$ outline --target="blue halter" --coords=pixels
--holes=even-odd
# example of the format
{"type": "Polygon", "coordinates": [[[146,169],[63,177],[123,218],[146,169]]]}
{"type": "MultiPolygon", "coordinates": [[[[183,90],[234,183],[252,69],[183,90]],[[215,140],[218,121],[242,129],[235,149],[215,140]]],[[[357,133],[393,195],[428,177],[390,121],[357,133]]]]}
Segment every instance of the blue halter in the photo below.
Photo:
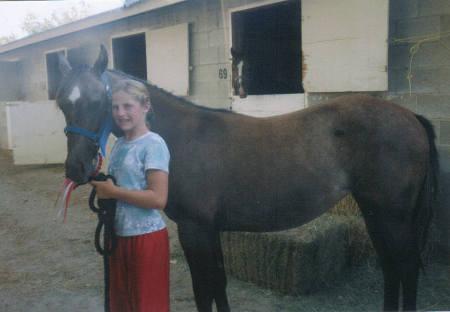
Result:
{"type": "MultiPolygon", "coordinates": [[[[111,114],[108,114],[103,123],[99,131],[95,134],[85,129],[75,126],[69,125],[64,128],[64,131],[66,135],[70,132],[82,135],[87,137],[96,143],[97,143],[100,148],[102,157],[105,157],[106,153],[106,146],[112,127],[112,122],[113,122],[111,114]]],[[[112,94],[110,86],[109,81],[105,73],[102,74],[102,79],[104,83],[105,87],[107,93],[108,105],[111,105],[111,98],[112,94]]]]}

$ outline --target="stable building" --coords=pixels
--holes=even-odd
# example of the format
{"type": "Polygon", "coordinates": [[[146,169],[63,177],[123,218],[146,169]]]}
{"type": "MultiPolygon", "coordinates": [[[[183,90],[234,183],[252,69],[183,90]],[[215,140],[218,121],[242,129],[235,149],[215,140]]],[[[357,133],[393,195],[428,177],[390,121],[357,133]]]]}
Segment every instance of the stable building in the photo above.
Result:
{"type": "Polygon", "coordinates": [[[123,7],[96,15],[0,46],[0,148],[13,150],[16,163],[59,163],[65,159],[64,120],[61,113],[55,108],[54,101],[61,75],[58,70],[57,53],[64,52],[72,64],[92,64],[98,56],[100,43],[108,49],[109,68],[117,69],[146,80],[176,95],[200,105],[261,117],[280,114],[307,107],[344,93],[355,92],[368,93],[391,100],[431,119],[436,128],[438,146],[444,171],[450,171],[450,59],[448,50],[442,47],[450,42],[450,8],[446,1],[406,0],[347,0],[336,3],[331,0],[137,0],[125,2],[123,7]],[[231,48],[245,56],[247,97],[241,98],[233,88],[233,80],[237,78],[231,67],[231,48]],[[412,46],[417,46],[413,55],[409,50],[412,46]]]}

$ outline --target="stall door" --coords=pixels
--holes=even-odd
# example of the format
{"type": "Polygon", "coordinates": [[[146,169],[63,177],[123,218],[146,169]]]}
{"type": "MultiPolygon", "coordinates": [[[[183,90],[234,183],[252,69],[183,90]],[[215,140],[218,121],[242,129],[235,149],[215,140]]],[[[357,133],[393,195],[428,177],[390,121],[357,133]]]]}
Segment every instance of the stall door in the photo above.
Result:
{"type": "Polygon", "coordinates": [[[290,0],[288,1],[280,1],[264,2],[264,5],[253,4],[231,10],[232,44],[233,49],[243,56],[244,62],[243,72],[244,88],[248,96],[244,98],[238,97],[233,89],[232,110],[239,113],[261,117],[281,114],[300,109],[304,107],[304,92],[302,83],[301,20],[301,9],[300,0],[290,0]]]}
{"type": "Polygon", "coordinates": [[[358,91],[387,91],[388,21],[389,0],[344,0],[340,1],[328,0],[315,0],[313,1],[302,1],[302,44],[304,63],[304,70],[303,85],[306,92],[335,92],[358,91]]]}
{"type": "Polygon", "coordinates": [[[66,157],[67,150],[66,145],[66,138],[63,131],[65,124],[64,117],[62,113],[57,107],[54,101],[45,101],[41,102],[11,102],[7,104],[7,108],[9,121],[9,128],[14,161],[15,165],[44,164],[63,163],[66,157]]]}
{"type": "Polygon", "coordinates": [[[321,0],[307,1],[293,0],[279,1],[264,1],[263,5],[253,4],[230,10],[232,47],[245,55],[246,61],[246,89],[248,96],[242,99],[232,90],[232,109],[237,112],[257,116],[269,116],[285,113],[306,107],[305,92],[339,92],[382,91],[387,90],[388,0],[343,0],[337,2],[333,0],[321,0]]]}
{"type": "Polygon", "coordinates": [[[182,24],[174,26],[160,29],[148,32],[147,49],[148,53],[147,57],[148,63],[147,69],[148,75],[148,80],[159,87],[179,96],[185,96],[189,95],[189,47],[188,24],[182,24]]]}

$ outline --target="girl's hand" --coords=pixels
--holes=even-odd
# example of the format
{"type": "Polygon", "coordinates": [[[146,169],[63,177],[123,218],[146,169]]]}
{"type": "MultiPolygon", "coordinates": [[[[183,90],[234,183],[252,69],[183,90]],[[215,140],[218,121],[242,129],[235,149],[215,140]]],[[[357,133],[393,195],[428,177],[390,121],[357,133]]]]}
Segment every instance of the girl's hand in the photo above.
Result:
{"type": "Polygon", "coordinates": [[[96,190],[98,199],[110,199],[115,198],[114,195],[117,186],[114,184],[112,179],[107,179],[107,180],[103,182],[99,181],[91,181],[90,184],[96,187],[96,190]]]}
{"type": "Polygon", "coordinates": [[[115,185],[111,178],[103,182],[95,181],[91,181],[90,184],[96,187],[98,199],[114,199],[126,202],[137,207],[143,208],[164,210],[167,203],[168,191],[168,173],[161,170],[155,170],[149,169],[147,172],[147,179],[148,189],[142,190],[128,190],[115,185]]]}

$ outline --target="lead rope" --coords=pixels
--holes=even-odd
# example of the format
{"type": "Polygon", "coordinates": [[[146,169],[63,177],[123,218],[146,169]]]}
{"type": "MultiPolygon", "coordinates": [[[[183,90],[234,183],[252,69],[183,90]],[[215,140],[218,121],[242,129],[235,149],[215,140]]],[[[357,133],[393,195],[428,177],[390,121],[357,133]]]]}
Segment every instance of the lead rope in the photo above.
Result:
{"type": "MultiPolygon", "coordinates": [[[[57,195],[54,205],[56,208],[59,203],[59,207],[57,215],[57,219],[59,219],[63,213],[63,218],[62,223],[65,224],[70,199],[72,192],[75,188],[79,186],[77,183],[68,178],[67,178],[63,184],[60,190],[57,195]]],[[[93,175],[94,176],[98,175],[101,169],[103,161],[103,156],[99,153],[97,159],[95,167],[95,171],[93,175]]]]}
{"type": "MultiPolygon", "coordinates": [[[[104,304],[105,312],[110,312],[110,274],[109,259],[117,246],[117,238],[114,231],[114,222],[116,206],[116,199],[97,199],[98,208],[95,205],[96,189],[94,186],[89,198],[89,205],[92,211],[96,213],[98,218],[98,222],[95,233],[95,247],[98,253],[103,256],[104,268],[104,279],[105,283],[104,296],[104,304]],[[103,247],[101,246],[100,239],[100,235],[103,229],[103,247]]],[[[115,184],[116,182],[113,176],[101,173],[91,178],[96,181],[105,181],[108,179],[112,179],[115,184]]]]}
{"type": "MultiPolygon", "coordinates": [[[[104,268],[105,294],[104,308],[106,312],[110,312],[110,280],[109,275],[110,271],[109,264],[109,257],[114,251],[117,246],[117,238],[114,232],[114,222],[116,206],[116,200],[112,199],[98,199],[97,201],[98,207],[95,206],[96,188],[93,186],[89,199],[89,208],[98,215],[98,223],[95,232],[95,247],[98,253],[103,256],[104,268]],[[100,237],[103,228],[103,247],[101,247],[100,237]]],[[[57,196],[55,203],[55,208],[60,201],[60,208],[58,214],[58,219],[64,210],[64,214],[62,223],[65,223],[70,198],[72,191],[79,185],[67,177],[57,196]]],[[[102,155],[99,152],[96,167],[96,169],[91,179],[97,181],[105,181],[110,178],[116,183],[115,178],[112,176],[100,173],[103,161],[102,155]]]]}

